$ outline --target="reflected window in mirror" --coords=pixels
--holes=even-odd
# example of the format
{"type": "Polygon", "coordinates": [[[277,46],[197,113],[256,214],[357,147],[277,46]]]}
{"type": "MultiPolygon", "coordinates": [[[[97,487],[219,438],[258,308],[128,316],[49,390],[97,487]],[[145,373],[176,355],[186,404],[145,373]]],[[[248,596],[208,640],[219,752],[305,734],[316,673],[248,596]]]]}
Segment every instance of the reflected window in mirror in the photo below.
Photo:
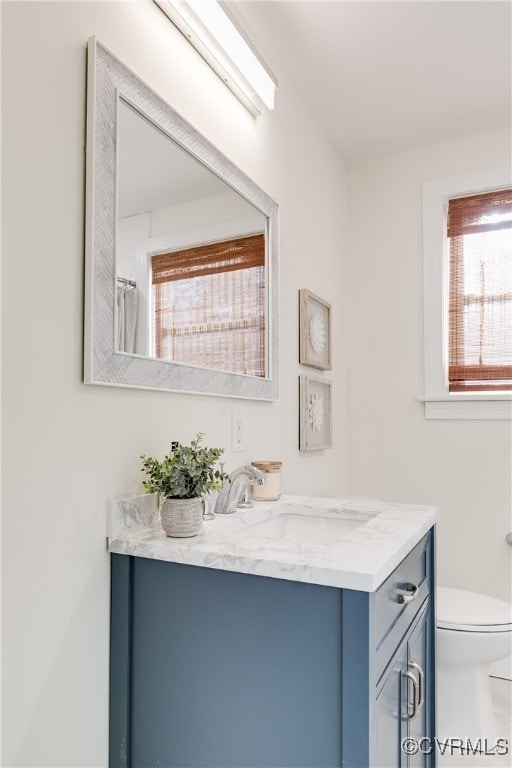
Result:
{"type": "Polygon", "coordinates": [[[154,354],[157,358],[219,370],[261,377],[266,375],[266,343],[265,320],[266,309],[265,268],[265,239],[263,233],[246,237],[217,242],[174,252],[152,256],[152,274],[154,317],[154,354]]]}

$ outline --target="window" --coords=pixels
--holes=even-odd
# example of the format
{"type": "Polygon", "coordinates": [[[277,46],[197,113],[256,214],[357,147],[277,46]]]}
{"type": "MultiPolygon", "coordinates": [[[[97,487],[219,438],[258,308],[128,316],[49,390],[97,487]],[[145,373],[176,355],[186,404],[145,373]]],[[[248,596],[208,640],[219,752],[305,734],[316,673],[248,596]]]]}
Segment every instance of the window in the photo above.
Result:
{"type": "Polygon", "coordinates": [[[482,194],[450,199],[448,204],[447,233],[449,245],[449,392],[512,390],[512,188],[482,194]]]}
{"type": "Polygon", "coordinates": [[[512,229],[511,167],[507,166],[482,172],[425,182],[423,200],[424,300],[425,362],[425,393],[418,398],[425,402],[425,416],[430,419],[511,419],[512,413],[512,229]]]}
{"type": "Polygon", "coordinates": [[[155,353],[156,357],[174,362],[260,377],[266,377],[266,337],[265,318],[266,300],[265,277],[265,239],[263,234],[256,234],[152,256],[152,276],[154,305],[155,353]]]}

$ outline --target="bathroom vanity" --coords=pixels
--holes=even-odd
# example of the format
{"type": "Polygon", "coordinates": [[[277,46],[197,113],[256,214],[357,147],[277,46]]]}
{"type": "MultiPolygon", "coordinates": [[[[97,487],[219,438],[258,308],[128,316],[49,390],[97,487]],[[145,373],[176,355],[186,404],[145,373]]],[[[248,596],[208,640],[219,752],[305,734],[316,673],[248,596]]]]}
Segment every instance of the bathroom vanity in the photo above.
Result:
{"type": "Polygon", "coordinates": [[[197,538],[184,540],[168,539],[158,527],[111,537],[112,571],[110,766],[219,768],[301,768],[435,766],[435,755],[407,755],[402,749],[403,738],[434,737],[434,538],[435,508],[350,500],[283,497],[280,502],[259,503],[254,509],[212,520],[197,538]]]}

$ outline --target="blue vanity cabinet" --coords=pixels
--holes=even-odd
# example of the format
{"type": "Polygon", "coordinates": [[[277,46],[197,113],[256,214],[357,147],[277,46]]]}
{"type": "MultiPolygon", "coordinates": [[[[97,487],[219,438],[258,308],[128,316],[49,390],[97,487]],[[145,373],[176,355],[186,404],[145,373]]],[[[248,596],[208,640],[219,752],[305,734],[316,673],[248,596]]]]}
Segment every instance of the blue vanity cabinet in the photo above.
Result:
{"type": "Polygon", "coordinates": [[[346,768],[406,768],[420,766],[435,768],[435,754],[426,756],[422,753],[410,756],[401,748],[406,737],[420,740],[424,750],[435,733],[435,636],[434,585],[434,535],[432,531],[412,550],[374,594],[344,590],[343,639],[343,757],[346,768]],[[416,702],[416,713],[412,719],[404,721],[403,716],[413,715],[413,693],[418,691],[421,676],[421,702],[416,702]],[[417,670],[412,664],[417,664],[422,671],[417,670]],[[354,710],[348,703],[355,702],[354,710]],[[352,619],[358,616],[357,625],[352,619]],[[405,676],[407,671],[414,679],[405,676]],[[362,729],[367,725],[366,735],[362,729]]]}
{"type": "Polygon", "coordinates": [[[431,677],[429,647],[429,616],[430,606],[426,605],[394,655],[377,689],[375,716],[374,756],[372,766],[386,768],[430,768],[433,764],[433,754],[429,754],[430,739],[433,735],[433,730],[430,726],[433,720],[432,704],[433,694],[429,681],[431,677]]]}
{"type": "Polygon", "coordinates": [[[434,714],[435,676],[434,672],[435,636],[432,544],[427,538],[417,546],[377,591],[375,597],[375,608],[377,647],[375,676],[377,680],[377,693],[374,714],[374,736],[371,742],[374,747],[370,762],[374,766],[402,768],[432,768],[436,756],[428,754],[429,741],[434,735],[434,714]],[[414,755],[402,749],[406,739],[413,739],[408,744],[413,753],[416,741],[419,747],[414,755]]]}
{"type": "MultiPolygon", "coordinates": [[[[416,626],[410,634],[407,645],[408,651],[407,668],[412,672],[419,684],[419,698],[417,714],[410,720],[406,722],[408,730],[407,736],[415,740],[421,748],[416,753],[409,756],[408,765],[412,768],[430,768],[433,763],[433,750],[429,754],[429,747],[433,749],[433,739],[435,733],[429,726],[433,719],[433,690],[427,690],[426,681],[435,676],[434,669],[430,669],[432,654],[430,647],[431,637],[429,633],[429,617],[428,612],[433,610],[431,604],[424,609],[416,626]],[[422,741],[426,735],[427,740],[422,741]]],[[[411,700],[411,686],[406,686],[407,712],[410,716],[414,704],[411,700]]]]}
{"type": "Polygon", "coordinates": [[[390,667],[381,686],[377,691],[375,710],[374,737],[373,739],[374,755],[373,765],[398,768],[407,765],[407,759],[404,755],[402,748],[402,739],[407,735],[407,729],[399,715],[405,711],[404,688],[402,684],[402,674],[407,667],[407,644],[403,643],[390,663],[390,667]]]}
{"type": "Polygon", "coordinates": [[[432,683],[427,657],[433,648],[433,624],[429,596],[432,574],[432,534],[427,535],[375,594],[115,554],[112,558],[111,689],[110,702],[110,768],[119,768],[328,768],[359,768],[427,765],[432,768],[434,763],[407,761],[399,747],[406,730],[425,736],[432,735],[433,707],[427,703],[432,683]],[[419,659],[426,673],[421,714],[408,724],[401,720],[412,694],[404,684],[402,672],[413,659],[419,659]],[[413,584],[417,589],[411,602],[398,603],[397,589],[410,593],[413,584]]]}

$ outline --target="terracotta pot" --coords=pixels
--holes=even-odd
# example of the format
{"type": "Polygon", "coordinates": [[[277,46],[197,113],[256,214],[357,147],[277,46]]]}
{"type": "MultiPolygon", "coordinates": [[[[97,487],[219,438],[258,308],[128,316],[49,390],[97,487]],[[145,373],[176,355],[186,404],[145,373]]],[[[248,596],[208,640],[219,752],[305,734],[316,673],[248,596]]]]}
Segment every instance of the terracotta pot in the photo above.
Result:
{"type": "Polygon", "coordinates": [[[168,537],[191,537],[196,535],[201,531],[203,524],[203,499],[199,497],[185,499],[173,498],[164,498],[161,504],[161,524],[168,537]]]}

